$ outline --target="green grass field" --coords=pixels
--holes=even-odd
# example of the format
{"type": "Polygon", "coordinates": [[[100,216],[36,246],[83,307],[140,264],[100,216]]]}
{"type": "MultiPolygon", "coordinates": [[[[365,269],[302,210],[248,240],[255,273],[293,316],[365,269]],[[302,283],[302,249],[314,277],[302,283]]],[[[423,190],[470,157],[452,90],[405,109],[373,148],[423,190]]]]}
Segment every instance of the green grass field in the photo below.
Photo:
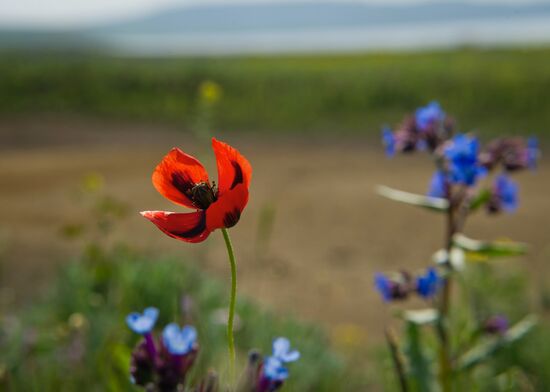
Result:
{"type": "Polygon", "coordinates": [[[384,122],[396,123],[404,113],[435,98],[461,121],[460,128],[468,132],[475,126],[480,135],[522,133],[543,135],[550,120],[550,49],[464,50],[419,53],[309,56],[166,59],[133,59],[109,58],[79,55],[38,55],[4,54],[0,60],[0,114],[40,112],[73,113],[105,117],[140,119],[176,123],[184,129],[192,128],[196,117],[197,89],[202,81],[211,80],[221,85],[224,94],[214,117],[214,126],[225,131],[267,131],[293,133],[322,132],[376,132],[384,122]]]}

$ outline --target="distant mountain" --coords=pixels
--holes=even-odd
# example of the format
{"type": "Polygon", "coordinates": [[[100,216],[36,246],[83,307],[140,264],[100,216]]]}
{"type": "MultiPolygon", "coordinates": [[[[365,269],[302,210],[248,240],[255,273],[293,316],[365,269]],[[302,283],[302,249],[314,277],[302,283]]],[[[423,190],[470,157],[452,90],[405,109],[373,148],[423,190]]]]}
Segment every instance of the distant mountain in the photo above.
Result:
{"type": "Polygon", "coordinates": [[[0,29],[0,49],[104,51],[134,55],[156,55],[259,53],[344,51],[379,49],[403,49],[468,45],[490,45],[536,43],[550,43],[550,3],[508,5],[504,4],[477,4],[458,1],[401,5],[370,5],[365,3],[326,1],[318,2],[287,2],[281,3],[196,5],[163,10],[142,17],[101,24],[90,28],[68,31],[13,31],[0,29]]]}
{"type": "Polygon", "coordinates": [[[278,30],[369,27],[395,24],[483,19],[501,19],[534,16],[550,15],[550,3],[542,4],[509,5],[493,4],[476,4],[460,2],[439,3],[426,3],[406,5],[371,5],[355,2],[304,2],[288,3],[270,3],[231,5],[199,5],[170,9],[140,18],[96,27],[91,31],[102,32],[133,33],[169,33],[200,32],[241,31],[268,31],[278,30]]]}

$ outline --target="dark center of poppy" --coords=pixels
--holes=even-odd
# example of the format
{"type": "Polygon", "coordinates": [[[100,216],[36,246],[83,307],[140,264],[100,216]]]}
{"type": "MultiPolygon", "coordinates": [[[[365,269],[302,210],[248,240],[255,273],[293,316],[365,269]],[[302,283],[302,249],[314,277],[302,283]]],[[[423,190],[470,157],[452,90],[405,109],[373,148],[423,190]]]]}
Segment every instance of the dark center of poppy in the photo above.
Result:
{"type": "Polygon", "coordinates": [[[201,182],[194,185],[187,193],[189,197],[192,201],[195,206],[200,209],[207,209],[217,198],[216,193],[217,193],[215,188],[209,184],[204,182],[201,182]]]}

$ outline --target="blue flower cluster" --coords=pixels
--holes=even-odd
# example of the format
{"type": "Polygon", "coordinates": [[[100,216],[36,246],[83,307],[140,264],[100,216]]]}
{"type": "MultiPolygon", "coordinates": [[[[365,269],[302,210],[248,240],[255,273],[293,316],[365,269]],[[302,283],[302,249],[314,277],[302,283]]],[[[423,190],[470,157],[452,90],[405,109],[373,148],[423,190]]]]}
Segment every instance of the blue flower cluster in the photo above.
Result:
{"type": "Polygon", "coordinates": [[[487,170],[481,166],[478,160],[479,150],[479,142],[477,138],[463,134],[457,134],[444,148],[444,156],[447,160],[448,168],[448,179],[453,184],[461,184],[469,186],[475,185],[476,181],[487,174],[487,170]]]}
{"type": "Polygon", "coordinates": [[[438,273],[436,269],[432,267],[427,269],[426,273],[418,276],[414,278],[409,274],[405,272],[401,272],[391,277],[378,273],[375,276],[375,286],[381,295],[384,301],[387,302],[406,299],[411,293],[415,293],[425,299],[433,298],[437,293],[442,283],[442,278],[438,273]]]}
{"type": "Polygon", "coordinates": [[[162,338],[158,342],[153,336],[153,332],[159,313],[158,309],[149,306],[142,313],[134,312],[128,315],[126,319],[127,324],[131,330],[145,337],[133,350],[130,371],[132,381],[136,384],[146,388],[162,386],[163,390],[176,390],[178,385],[182,385],[189,369],[193,364],[198,351],[197,333],[194,327],[188,326],[181,328],[175,323],[167,324],[162,333],[162,338]]]}
{"type": "MultiPolygon", "coordinates": [[[[175,323],[171,323],[165,326],[161,336],[158,340],[153,337],[153,331],[159,315],[158,309],[149,306],[142,313],[134,312],[126,316],[126,322],[130,329],[144,338],[136,347],[132,353],[130,372],[132,382],[149,390],[178,390],[184,383],[187,374],[195,359],[198,352],[197,332],[195,328],[191,326],[181,327],[175,323]]],[[[247,380],[247,385],[251,385],[251,392],[273,392],[280,388],[289,376],[289,372],[286,364],[296,361],[301,357],[299,351],[292,349],[288,338],[280,337],[274,340],[272,346],[272,354],[257,362],[252,373],[247,375],[253,379],[247,380]]],[[[258,359],[262,357],[257,354],[258,359]]]]}
{"type": "Polygon", "coordinates": [[[438,124],[442,124],[445,119],[445,114],[440,105],[437,101],[433,101],[424,107],[421,107],[416,110],[415,115],[416,126],[420,131],[425,132],[431,128],[438,125],[438,124]]]}
{"type": "Polygon", "coordinates": [[[382,141],[385,148],[386,156],[393,157],[396,152],[409,152],[429,150],[433,152],[453,131],[454,123],[452,119],[445,114],[438,102],[432,101],[428,105],[418,108],[412,116],[407,117],[399,127],[394,131],[385,125],[382,131],[382,141]]]}
{"type": "MultiPolygon", "coordinates": [[[[533,137],[528,139],[518,138],[501,138],[493,140],[482,150],[478,139],[471,135],[460,133],[453,136],[454,124],[435,100],[426,105],[415,110],[414,115],[405,119],[404,123],[394,132],[388,126],[382,129],[382,141],[387,156],[392,157],[398,152],[409,152],[428,149],[438,158],[438,168],[431,178],[427,196],[437,198],[448,198],[452,193],[452,186],[457,185],[473,188],[494,168],[500,165],[505,173],[519,170],[536,168],[540,154],[538,140],[533,137]]],[[[491,192],[491,199],[484,204],[488,211],[492,213],[503,211],[512,212],[517,208],[518,188],[516,184],[503,174],[495,179],[491,192]]]]}
{"type": "Polygon", "coordinates": [[[291,345],[289,339],[280,336],[273,341],[272,350],[272,355],[265,358],[262,365],[261,372],[257,385],[257,392],[271,392],[276,390],[281,387],[283,383],[289,376],[289,372],[284,364],[296,361],[300,358],[300,353],[296,350],[291,350],[291,345]]]}

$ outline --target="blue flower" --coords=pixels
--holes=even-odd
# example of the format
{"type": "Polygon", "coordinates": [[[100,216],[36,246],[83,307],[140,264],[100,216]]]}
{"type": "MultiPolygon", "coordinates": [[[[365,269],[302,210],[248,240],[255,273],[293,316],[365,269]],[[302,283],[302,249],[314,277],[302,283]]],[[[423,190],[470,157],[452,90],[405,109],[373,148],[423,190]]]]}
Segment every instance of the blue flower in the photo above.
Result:
{"type": "Polygon", "coordinates": [[[494,188],[493,188],[495,196],[498,200],[499,205],[504,211],[509,212],[513,212],[517,209],[518,203],[518,185],[505,174],[500,174],[502,175],[497,176],[494,183],[494,188]]]}
{"type": "Polygon", "coordinates": [[[265,358],[263,366],[263,374],[265,378],[271,381],[277,381],[281,382],[287,379],[289,375],[288,368],[284,367],[283,363],[280,359],[273,356],[268,356],[270,357],[265,358]]]}
{"type": "Polygon", "coordinates": [[[143,314],[136,312],[131,313],[127,316],[126,321],[130,329],[139,334],[144,335],[150,333],[154,327],[158,317],[159,312],[157,308],[151,307],[147,307],[143,312],[143,314]]]}
{"type": "Polygon", "coordinates": [[[433,297],[437,292],[440,286],[441,280],[435,268],[429,268],[425,275],[417,276],[416,288],[417,294],[426,299],[433,297]]]}
{"type": "Polygon", "coordinates": [[[180,329],[180,327],[175,323],[170,323],[164,328],[162,336],[164,345],[168,351],[170,353],[174,355],[184,355],[192,351],[197,341],[197,332],[195,328],[191,326],[186,326],[180,329]]]}
{"type": "Polygon", "coordinates": [[[417,109],[415,114],[416,126],[421,132],[426,130],[435,124],[442,122],[445,118],[445,114],[442,110],[438,102],[433,101],[424,107],[421,107],[417,109]]]}
{"type": "Polygon", "coordinates": [[[263,368],[263,374],[266,380],[273,382],[282,382],[287,379],[289,375],[289,370],[283,365],[286,363],[295,361],[300,358],[300,353],[296,350],[291,350],[291,345],[289,339],[282,337],[274,339],[272,346],[273,351],[272,355],[264,359],[263,368]]]}
{"type": "Polygon", "coordinates": [[[393,300],[393,288],[394,284],[389,278],[384,275],[380,273],[376,273],[375,278],[375,284],[376,288],[382,296],[383,300],[387,302],[393,300]]]}
{"type": "Polygon", "coordinates": [[[395,154],[395,137],[393,133],[390,128],[386,127],[382,130],[382,142],[385,148],[385,152],[387,157],[393,157],[395,154]]]}
{"type": "Polygon", "coordinates": [[[527,141],[527,167],[530,169],[535,169],[537,166],[537,162],[539,155],[539,146],[538,139],[535,137],[530,137],[527,141]]]}
{"type": "Polygon", "coordinates": [[[300,357],[300,353],[296,350],[290,350],[290,342],[287,338],[279,337],[273,341],[272,348],[273,352],[272,356],[276,358],[285,363],[290,362],[297,361],[300,357]]]}
{"type": "Polygon", "coordinates": [[[457,134],[452,140],[449,145],[445,148],[444,153],[449,162],[449,170],[450,180],[454,183],[471,186],[475,184],[476,180],[486,174],[486,169],[480,166],[478,161],[479,143],[477,138],[468,136],[463,134],[457,134]]]}
{"type": "Polygon", "coordinates": [[[445,174],[442,170],[437,170],[433,175],[430,183],[430,187],[428,192],[428,196],[431,197],[442,198],[446,197],[446,183],[445,174]]]}

